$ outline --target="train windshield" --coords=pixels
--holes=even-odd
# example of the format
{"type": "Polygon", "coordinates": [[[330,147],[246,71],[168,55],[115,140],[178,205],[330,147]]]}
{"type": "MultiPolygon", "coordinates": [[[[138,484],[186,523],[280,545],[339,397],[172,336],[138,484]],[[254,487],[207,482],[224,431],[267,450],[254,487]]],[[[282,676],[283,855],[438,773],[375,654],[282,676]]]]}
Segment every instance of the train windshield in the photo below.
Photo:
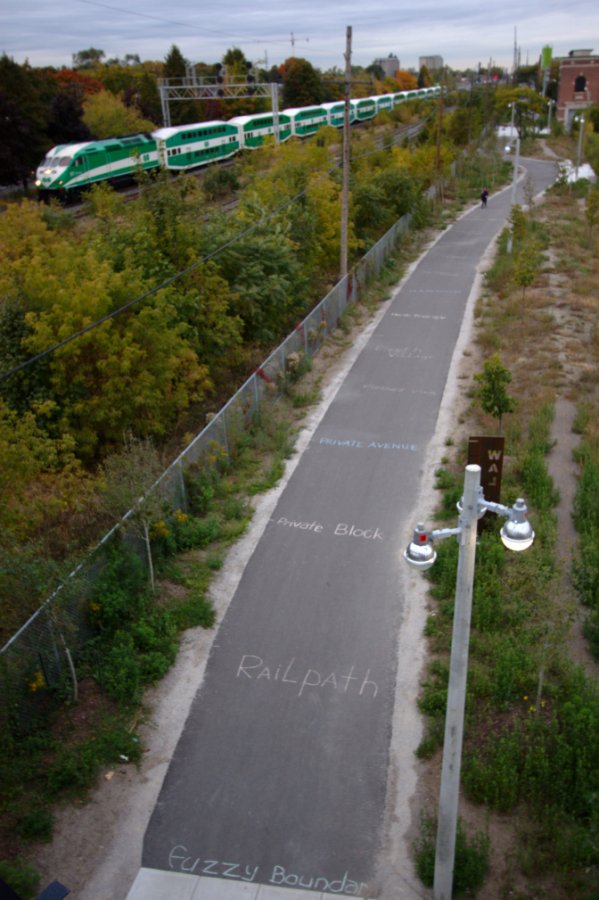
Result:
{"type": "Polygon", "coordinates": [[[72,158],[68,156],[58,157],[47,156],[44,160],[42,164],[43,167],[53,168],[58,167],[64,167],[70,164],[72,158]]]}

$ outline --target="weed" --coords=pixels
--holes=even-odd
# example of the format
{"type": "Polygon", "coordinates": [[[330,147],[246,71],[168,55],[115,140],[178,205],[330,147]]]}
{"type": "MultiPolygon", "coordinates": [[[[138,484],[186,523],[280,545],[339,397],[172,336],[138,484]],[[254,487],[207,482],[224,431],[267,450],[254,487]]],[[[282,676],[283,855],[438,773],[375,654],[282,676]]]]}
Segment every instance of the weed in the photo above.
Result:
{"type": "Polygon", "coordinates": [[[92,786],[101,767],[108,764],[126,761],[138,762],[141,757],[141,750],[138,738],[122,725],[111,724],[101,728],[94,736],[81,743],[70,746],[61,746],[56,753],[55,758],[47,773],[47,787],[50,795],[66,794],[72,796],[88,789],[92,786]]]}
{"type": "Polygon", "coordinates": [[[40,807],[25,813],[19,821],[17,828],[19,834],[27,840],[47,842],[51,841],[54,821],[54,817],[52,811],[45,807],[40,807]]]}
{"type": "Polygon", "coordinates": [[[40,879],[40,875],[32,866],[18,858],[11,861],[5,860],[0,861],[0,878],[23,900],[32,900],[36,895],[40,879]]]}
{"type": "MultiPolygon", "coordinates": [[[[465,894],[474,894],[482,886],[488,869],[490,844],[488,836],[478,832],[469,841],[460,819],[457,823],[453,880],[453,891],[456,895],[465,894]]],[[[416,871],[422,882],[432,888],[434,879],[436,822],[431,817],[424,817],[421,822],[420,835],[415,846],[416,871]]]]}
{"type": "Polygon", "coordinates": [[[214,625],[216,617],[215,611],[212,602],[199,590],[195,591],[191,591],[186,599],[175,606],[171,612],[174,621],[180,630],[196,627],[210,628],[214,625]]]}

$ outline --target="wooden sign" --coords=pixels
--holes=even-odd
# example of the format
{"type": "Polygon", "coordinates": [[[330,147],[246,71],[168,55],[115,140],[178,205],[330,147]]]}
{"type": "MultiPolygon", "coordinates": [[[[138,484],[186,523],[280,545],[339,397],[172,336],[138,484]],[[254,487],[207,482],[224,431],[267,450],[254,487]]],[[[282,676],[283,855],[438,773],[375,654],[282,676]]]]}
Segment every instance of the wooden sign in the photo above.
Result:
{"type": "Polygon", "coordinates": [[[485,499],[494,502],[500,502],[501,492],[501,484],[505,437],[495,437],[479,436],[469,438],[468,447],[468,464],[478,464],[481,468],[481,481],[485,499]]]}

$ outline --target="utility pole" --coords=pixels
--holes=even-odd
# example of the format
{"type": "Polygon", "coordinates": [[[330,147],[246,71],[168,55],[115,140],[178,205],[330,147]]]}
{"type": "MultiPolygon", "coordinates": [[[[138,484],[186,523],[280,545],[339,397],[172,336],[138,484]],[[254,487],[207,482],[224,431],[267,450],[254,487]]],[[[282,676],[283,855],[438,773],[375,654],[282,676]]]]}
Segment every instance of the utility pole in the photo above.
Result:
{"type": "Polygon", "coordinates": [[[348,272],[348,234],[349,200],[350,146],[351,141],[350,130],[351,71],[352,27],[347,25],[346,32],[345,75],[345,94],[343,140],[342,192],[342,209],[340,246],[340,275],[341,279],[345,278],[348,272]]]}

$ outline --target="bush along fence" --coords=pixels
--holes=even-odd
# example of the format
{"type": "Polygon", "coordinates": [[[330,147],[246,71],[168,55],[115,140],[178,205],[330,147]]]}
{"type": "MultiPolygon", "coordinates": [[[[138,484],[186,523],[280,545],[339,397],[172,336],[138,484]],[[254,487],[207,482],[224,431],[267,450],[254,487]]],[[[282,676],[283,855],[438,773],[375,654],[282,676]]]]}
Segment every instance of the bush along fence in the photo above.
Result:
{"type": "MultiPolygon", "coordinates": [[[[277,396],[294,362],[299,357],[310,358],[318,352],[324,340],[336,327],[346,309],[361,298],[368,283],[380,273],[385,263],[411,225],[413,213],[403,217],[375,244],[346,277],[339,281],[287,338],[270,355],[164,472],[135,509],[130,510],[100,541],[87,557],[0,650],[0,730],[7,734],[26,733],[35,727],[35,720],[49,708],[50,696],[77,698],[77,666],[92,655],[97,627],[89,608],[93,606],[94,586],[102,582],[114,545],[123,542],[134,547],[139,557],[151,566],[151,553],[148,540],[147,553],[131,526],[143,505],[151,495],[159,493],[164,504],[173,510],[188,510],[192,473],[218,466],[218,461],[234,453],[236,443],[252,423],[263,406],[277,396]]],[[[435,191],[431,188],[426,198],[432,201],[435,191]]]]}

